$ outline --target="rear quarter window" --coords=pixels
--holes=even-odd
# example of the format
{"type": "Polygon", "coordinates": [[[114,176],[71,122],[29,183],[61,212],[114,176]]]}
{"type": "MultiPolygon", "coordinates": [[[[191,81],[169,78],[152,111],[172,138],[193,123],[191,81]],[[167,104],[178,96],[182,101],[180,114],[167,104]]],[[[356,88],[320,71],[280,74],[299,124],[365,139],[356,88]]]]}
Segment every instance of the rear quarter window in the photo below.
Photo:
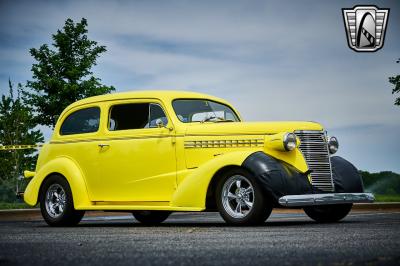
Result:
{"type": "Polygon", "coordinates": [[[81,109],[70,114],[64,121],[60,129],[60,135],[70,135],[75,134],[90,133],[98,131],[100,120],[100,107],[88,107],[90,108],[81,109]]]}

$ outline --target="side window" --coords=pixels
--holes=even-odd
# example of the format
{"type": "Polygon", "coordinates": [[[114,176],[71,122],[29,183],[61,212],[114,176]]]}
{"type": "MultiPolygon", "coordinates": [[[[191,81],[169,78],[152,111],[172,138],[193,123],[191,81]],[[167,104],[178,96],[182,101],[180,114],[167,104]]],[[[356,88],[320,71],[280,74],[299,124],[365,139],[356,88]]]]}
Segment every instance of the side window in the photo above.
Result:
{"type": "Polygon", "coordinates": [[[100,108],[96,107],[89,107],[91,108],[82,109],[72,113],[65,119],[60,129],[60,135],[67,135],[87,133],[95,132],[99,129],[100,115],[100,108]]]}
{"type": "Polygon", "coordinates": [[[109,130],[112,131],[134,129],[152,128],[157,127],[156,123],[157,119],[161,119],[165,126],[167,122],[166,116],[162,108],[158,104],[146,103],[134,103],[132,104],[125,104],[115,105],[111,107],[109,125],[109,130]]]}
{"type": "Polygon", "coordinates": [[[157,124],[157,120],[161,120],[163,124],[163,125],[167,125],[168,121],[168,120],[163,110],[160,105],[151,103],[153,104],[150,104],[150,110],[149,123],[147,126],[147,127],[154,128],[158,127],[157,124]]]}

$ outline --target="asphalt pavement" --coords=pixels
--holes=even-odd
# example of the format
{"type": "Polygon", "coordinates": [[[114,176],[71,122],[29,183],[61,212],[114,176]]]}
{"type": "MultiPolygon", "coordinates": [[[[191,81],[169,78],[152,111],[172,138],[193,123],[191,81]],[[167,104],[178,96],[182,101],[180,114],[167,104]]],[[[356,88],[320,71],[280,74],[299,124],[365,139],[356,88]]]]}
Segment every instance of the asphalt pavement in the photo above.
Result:
{"type": "Polygon", "coordinates": [[[114,214],[110,216],[106,213],[85,216],[84,220],[76,227],[54,228],[47,226],[40,218],[8,220],[0,218],[0,265],[154,265],[400,265],[400,210],[382,210],[378,211],[358,210],[353,212],[340,223],[328,224],[319,224],[312,221],[301,211],[275,211],[263,226],[239,227],[227,226],[217,213],[173,213],[166,222],[158,226],[143,226],[127,213],[114,214]]]}

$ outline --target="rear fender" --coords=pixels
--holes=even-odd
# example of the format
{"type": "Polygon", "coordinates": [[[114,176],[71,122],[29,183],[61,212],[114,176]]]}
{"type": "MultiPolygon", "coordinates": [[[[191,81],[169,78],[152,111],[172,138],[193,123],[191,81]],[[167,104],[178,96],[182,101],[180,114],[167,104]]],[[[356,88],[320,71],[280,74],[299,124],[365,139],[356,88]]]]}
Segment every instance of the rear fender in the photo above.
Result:
{"type": "Polygon", "coordinates": [[[43,182],[49,175],[54,174],[60,174],[66,178],[71,188],[73,199],[75,209],[80,209],[80,206],[88,206],[91,204],[89,199],[85,181],[84,177],[82,172],[76,163],[71,159],[67,157],[58,157],[42,166],[29,183],[25,191],[24,196],[24,200],[28,205],[35,206],[38,202],[40,190],[41,186],[43,182]]]}

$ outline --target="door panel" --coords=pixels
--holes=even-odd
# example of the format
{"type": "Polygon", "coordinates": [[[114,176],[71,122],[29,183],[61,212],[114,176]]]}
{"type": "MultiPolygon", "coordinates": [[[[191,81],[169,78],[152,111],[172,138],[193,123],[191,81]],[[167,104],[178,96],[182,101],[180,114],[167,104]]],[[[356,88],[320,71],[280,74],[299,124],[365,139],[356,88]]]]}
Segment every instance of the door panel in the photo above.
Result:
{"type": "Polygon", "coordinates": [[[176,177],[176,171],[175,148],[169,135],[169,129],[148,129],[153,132],[139,136],[126,136],[120,139],[112,139],[102,142],[102,144],[110,145],[99,149],[100,170],[99,175],[101,181],[102,187],[95,191],[94,201],[169,201],[175,189],[176,177]]]}
{"type": "MultiPolygon", "coordinates": [[[[90,189],[93,201],[170,201],[173,193],[176,187],[176,166],[175,145],[173,141],[173,137],[174,131],[170,129],[172,125],[166,125],[169,127],[154,127],[152,123],[144,124],[138,114],[127,114],[123,116],[119,113],[109,115],[111,123],[104,123],[109,125],[105,132],[105,136],[104,141],[96,142],[98,153],[97,159],[99,163],[98,174],[95,178],[99,181],[96,186],[90,189]],[[145,128],[137,129],[127,129],[132,125],[139,125],[145,128]],[[133,116],[134,123],[127,121],[133,116]],[[118,130],[118,127],[123,128],[123,130],[118,130]]],[[[123,108],[115,109],[119,112],[123,109],[128,110],[144,110],[143,105],[143,100],[139,101],[123,101],[110,103],[109,108],[120,104],[125,105],[123,108]],[[138,102],[140,106],[138,108],[126,106],[128,104],[138,102]]],[[[155,116],[150,116],[150,110],[147,114],[150,121],[155,116]]],[[[168,123],[167,116],[164,116],[164,122],[168,123]]],[[[149,105],[149,110],[156,109],[149,105]]],[[[160,103],[157,103],[161,109],[160,103]]]]}

